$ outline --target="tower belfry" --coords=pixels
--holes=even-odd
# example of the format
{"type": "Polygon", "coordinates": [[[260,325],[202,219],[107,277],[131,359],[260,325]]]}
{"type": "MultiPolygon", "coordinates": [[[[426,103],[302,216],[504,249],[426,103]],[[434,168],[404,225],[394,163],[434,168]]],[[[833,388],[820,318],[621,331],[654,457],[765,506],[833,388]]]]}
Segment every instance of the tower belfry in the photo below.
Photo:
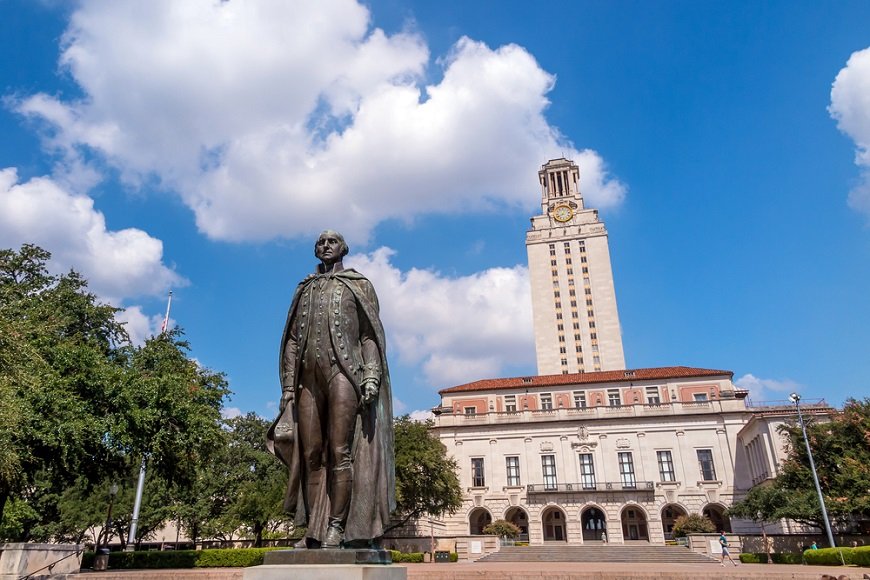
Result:
{"type": "Polygon", "coordinates": [[[531,227],[526,236],[532,298],[534,329],[538,371],[541,375],[625,369],[625,362],[606,229],[599,219],[597,210],[585,208],[579,185],[579,168],[573,161],[562,158],[548,161],[538,172],[542,198],[541,215],[531,217],[531,227]]]}

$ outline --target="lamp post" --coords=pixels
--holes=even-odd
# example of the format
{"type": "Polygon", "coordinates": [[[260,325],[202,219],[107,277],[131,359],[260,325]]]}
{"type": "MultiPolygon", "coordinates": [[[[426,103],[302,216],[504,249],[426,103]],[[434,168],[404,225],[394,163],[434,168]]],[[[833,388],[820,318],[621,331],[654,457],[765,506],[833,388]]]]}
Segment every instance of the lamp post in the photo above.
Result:
{"type": "Polygon", "coordinates": [[[823,519],[829,543],[832,548],[836,546],[833,537],[824,500],[816,470],[813,457],[799,403],[801,398],[799,394],[795,393],[791,393],[788,398],[795,406],[807,451],[812,475],[820,504],[823,519]]]}
{"type": "Polygon", "coordinates": [[[104,527],[97,539],[96,553],[93,566],[94,571],[104,571],[107,569],[109,549],[108,549],[111,532],[113,503],[118,491],[118,485],[114,482],[109,489],[109,499],[106,522],[104,527]],[[100,538],[103,537],[104,547],[100,548],[100,538]]]}

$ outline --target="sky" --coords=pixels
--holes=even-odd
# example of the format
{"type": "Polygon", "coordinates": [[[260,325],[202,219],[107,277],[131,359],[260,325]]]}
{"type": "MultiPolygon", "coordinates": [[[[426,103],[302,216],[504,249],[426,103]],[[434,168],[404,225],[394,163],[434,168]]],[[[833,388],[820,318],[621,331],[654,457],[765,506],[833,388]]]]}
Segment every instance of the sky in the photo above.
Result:
{"type": "Polygon", "coordinates": [[[280,393],[277,371],[278,343],[296,283],[314,269],[313,241],[326,227],[344,233],[352,250],[345,262],[370,277],[379,295],[397,411],[418,414],[440,403],[437,390],[477,379],[536,374],[524,234],[541,205],[537,171],[548,159],[567,157],[579,163],[582,194],[607,225],[627,367],[634,368],[681,365],[730,370],[754,402],[783,400],[793,391],[837,405],[870,395],[870,8],[866,1],[811,2],[443,1],[380,0],[126,1],[0,0],[0,248],[35,243],[52,252],[51,270],[82,272],[100,299],[126,310],[120,315],[137,343],[159,330],[169,290],[173,291],[172,323],[183,328],[199,364],[226,373],[233,394],[224,413],[274,416],[280,393]]]}

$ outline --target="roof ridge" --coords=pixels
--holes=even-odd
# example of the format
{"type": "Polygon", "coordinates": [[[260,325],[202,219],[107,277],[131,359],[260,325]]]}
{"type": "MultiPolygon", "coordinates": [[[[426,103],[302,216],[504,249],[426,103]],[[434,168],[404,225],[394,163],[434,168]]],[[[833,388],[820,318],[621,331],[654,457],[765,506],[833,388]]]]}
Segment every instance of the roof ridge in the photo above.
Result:
{"type": "Polygon", "coordinates": [[[481,379],[439,390],[439,394],[496,389],[504,389],[528,386],[553,386],[571,384],[590,384],[631,380],[650,380],[674,378],[684,378],[721,375],[727,375],[733,378],[733,371],[717,369],[711,369],[678,365],[665,367],[652,367],[551,375],[535,375],[527,376],[481,379]]]}

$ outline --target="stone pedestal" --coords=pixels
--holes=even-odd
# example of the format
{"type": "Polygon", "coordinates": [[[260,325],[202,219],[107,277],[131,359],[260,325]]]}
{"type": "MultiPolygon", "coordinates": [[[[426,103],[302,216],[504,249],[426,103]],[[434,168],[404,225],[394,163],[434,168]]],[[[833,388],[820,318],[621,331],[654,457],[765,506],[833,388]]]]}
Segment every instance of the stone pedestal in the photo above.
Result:
{"type": "Polygon", "coordinates": [[[406,580],[407,572],[405,567],[391,565],[392,561],[390,552],[385,550],[321,549],[317,550],[279,550],[267,552],[264,557],[264,565],[246,568],[244,572],[244,580],[286,580],[290,579],[323,580],[406,580]]]}
{"type": "Polygon", "coordinates": [[[391,553],[386,550],[364,549],[319,549],[313,550],[302,549],[298,550],[278,550],[265,552],[263,565],[388,565],[392,563],[391,553]]]}
{"type": "Polygon", "coordinates": [[[65,574],[78,572],[81,564],[81,553],[79,545],[69,544],[41,544],[19,543],[0,544],[0,580],[17,580],[32,573],[31,579],[48,578],[65,574]]]}
{"type": "Polygon", "coordinates": [[[268,565],[251,567],[244,569],[244,580],[387,580],[407,580],[407,568],[400,566],[368,565],[268,565]]]}

